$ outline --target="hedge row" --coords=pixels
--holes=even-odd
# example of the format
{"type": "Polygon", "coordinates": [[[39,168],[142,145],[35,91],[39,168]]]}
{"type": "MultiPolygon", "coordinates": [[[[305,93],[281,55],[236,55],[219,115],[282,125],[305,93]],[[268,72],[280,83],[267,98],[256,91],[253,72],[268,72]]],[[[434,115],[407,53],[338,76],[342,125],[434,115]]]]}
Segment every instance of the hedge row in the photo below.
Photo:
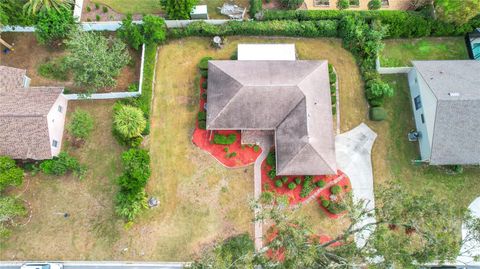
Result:
{"type": "Polygon", "coordinates": [[[313,21],[318,20],[339,20],[346,16],[353,16],[364,19],[368,22],[375,20],[380,20],[382,24],[388,26],[387,35],[388,38],[433,36],[454,36],[463,35],[470,32],[476,28],[480,27],[480,16],[473,18],[470,22],[463,25],[457,25],[440,21],[425,17],[422,13],[413,11],[395,11],[391,10],[379,11],[362,11],[318,10],[266,10],[263,14],[262,21],[283,20],[313,21]]]}
{"type": "Polygon", "coordinates": [[[262,11],[262,0],[250,0],[250,5],[249,14],[251,18],[255,18],[255,16],[258,12],[262,11]]]}
{"type": "Polygon", "coordinates": [[[138,99],[137,104],[144,114],[147,120],[149,119],[151,110],[152,90],[152,84],[154,75],[155,61],[156,52],[157,46],[156,44],[148,44],[146,46],[144,62],[144,73],[142,85],[142,94],[138,99]]]}
{"type": "Polygon", "coordinates": [[[202,21],[191,23],[187,27],[179,29],[171,29],[169,33],[170,37],[179,38],[190,36],[210,36],[253,35],[276,36],[289,36],[312,37],[336,37],[338,34],[337,30],[338,26],[338,21],[332,20],[322,20],[318,21],[267,21],[263,22],[251,21],[229,21],[228,23],[221,25],[212,25],[202,21]]]}

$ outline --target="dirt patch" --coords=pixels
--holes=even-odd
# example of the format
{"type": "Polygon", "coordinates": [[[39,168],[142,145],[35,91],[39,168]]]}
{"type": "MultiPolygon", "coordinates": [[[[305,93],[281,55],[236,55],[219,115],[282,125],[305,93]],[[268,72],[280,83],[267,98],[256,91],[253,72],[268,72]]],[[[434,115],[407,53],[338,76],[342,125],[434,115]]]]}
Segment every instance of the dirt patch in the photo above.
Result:
{"type": "MultiPolygon", "coordinates": [[[[51,60],[67,55],[67,53],[64,48],[54,48],[46,45],[42,45],[37,42],[34,33],[3,33],[2,38],[9,43],[14,45],[15,50],[7,54],[0,54],[0,63],[7,66],[19,68],[27,70],[27,76],[31,78],[31,86],[58,86],[67,88],[70,92],[85,92],[84,88],[75,85],[71,75],[68,81],[59,81],[42,77],[37,71],[40,65],[51,60]]],[[[130,54],[132,59],[132,63],[122,69],[120,74],[117,79],[117,85],[111,88],[107,88],[99,89],[98,92],[121,92],[126,91],[129,85],[133,83],[137,83],[140,77],[141,57],[141,52],[130,49],[130,54]]]]}
{"type": "MultiPolygon", "coordinates": [[[[116,11],[109,6],[101,3],[97,4],[98,9],[93,1],[89,0],[85,0],[83,5],[81,21],[85,22],[106,21],[120,21],[124,19],[127,15],[116,11]],[[106,10],[103,10],[105,6],[106,10]]],[[[143,16],[142,14],[132,14],[133,20],[142,20],[143,16]]],[[[162,13],[152,13],[156,15],[164,16],[162,13]]]]}

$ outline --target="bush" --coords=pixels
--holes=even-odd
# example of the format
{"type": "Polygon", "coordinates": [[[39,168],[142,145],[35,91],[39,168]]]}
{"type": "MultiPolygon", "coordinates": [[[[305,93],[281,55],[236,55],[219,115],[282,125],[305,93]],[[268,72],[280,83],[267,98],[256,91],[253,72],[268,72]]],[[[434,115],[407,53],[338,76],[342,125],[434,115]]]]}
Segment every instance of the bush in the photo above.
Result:
{"type": "Polygon", "coordinates": [[[66,152],[61,152],[57,157],[53,157],[53,159],[43,161],[40,165],[40,170],[44,173],[50,175],[55,175],[57,176],[64,175],[69,172],[73,172],[77,176],[82,177],[86,171],[86,168],[79,163],[78,160],[73,157],[69,156],[66,152]]]}
{"type": "Polygon", "coordinates": [[[40,64],[37,70],[38,74],[43,77],[55,80],[63,81],[67,81],[69,78],[69,68],[65,57],[61,57],[61,58],[54,59],[45,63],[40,64]]]}
{"type": "Polygon", "coordinates": [[[203,57],[200,61],[198,65],[198,68],[201,70],[208,70],[208,61],[213,60],[213,58],[208,56],[207,57],[203,57]]]}
{"type": "Polygon", "coordinates": [[[333,72],[329,72],[329,76],[330,84],[335,84],[336,82],[337,76],[336,78],[336,73],[332,71],[333,72]]]}
{"type": "Polygon", "coordinates": [[[298,177],[294,179],[294,182],[298,185],[300,185],[302,181],[301,182],[301,178],[298,177]]]}
{"type": "Polygon", "coordinates": [[[124,174],[120,176],[118,182],[120,186],[124,189],[135,191],[139,191],[145,187],[147,182],[150,177],[151,173],[150,166],[150,157],[147,150],[141,149],[137,149],[133,148],[129,150],[122,153],[122,162],[124,169],[124,174]]]}
{"type": "Polygon", "coordinates": [[[215,134],[213,140],[215,144],[224,145],[230,145],[234,143],[235,143],[236,139],[236,135],[234,134],[229,134],[228,136],[219,134],[215,134]]]}
{"type": "Polygon", "coordinates": [[[100,21],[101,18],[100,15],[96,15],[95,19],[96,17],[96,21],[100,21]]]}
{"type": "Polygon", "coordinates": [[[204,80],[202,83],[202,89],[207,89],[208,84],[207,86],[207,80],[204,80]]]}
{"type": "Polygon", "coordinates": [[[330,89],[330,93],[333,95],[334,94],[336,94],[336,85],[331,85],[330,89]]]}
{"type": "Polygon", "coordinates": [[[143,18],[142,30],[145,42],[148,44],[159,44],[163,43],[166,39],[166,25],[164,19],[161,17],[153,15],[145,15],[143,18]]]}
{"type": "Polygon", "coordinates": [[[339,214],[345,211],[347,208],[343,203],[339,203],[330,201],[329,205],[326,208],[330,213],[335,214],[339,214]]]}
{"type": "Polygon", "coordinates": [[[331,97],[331,104],[334,105],[336,104],[336,97],[337,96],[333,95],[331,97]]]}
{"type": "Polygon", "coordinates": [[[116,110],[114,114],[113,125],[115,133],[119,134],[121,139],[125,141],[136,137],[140,137],[143,131],[146,127],[146,120],[141,110],[135,107],[127,105],[120,105],[120,107],[116,110]]]}
{"type": "Polygon", "coordinates": [[[207,92],[206,94],[205,92],[201,94],[201,98],[204,100],[207,100],[207,92]]]}
{"type": "Polygon", "coordinates": [[[330,188],[330,192],[334,195],[338,195],[342,190],[341,186],[337,185],[335,185],[330,188]]]}
{"type": "Polygon", "coordinates": [[[328,208],[329,204],[330,206],[330,201],[326,199],[322,199],[321,203],[324,208],[328,208]]]}
{"type": "Polygon", "coordinates": [[[342,10],[347,9],[349,8],[350,4],[349,0],[339,0],[337,3],[337,5],[338,9],[342,10]]]}
{"type": "Polygon", "coordinates": [[[275,167],[276,165],[276,160],[275,153],[276,152],[272,151],[267,155],[266,161],[267,165],[269,165],[271,167],[275,167]]]}
{"type": "Polygon", "coordinates": [[[250,0],[250,5],[249,14],[251,18],[256,18],[256,14],[262,11],[262,0],[250,0]]]}
{"type": "Polygon", "coordinates": [[[135,192],[130,192],[126,190],[121,190],[116,197],[116,214],[128,221],[133,221],[136,216],[144,209],[148,207],[147,204],[147,199],[145,191],[135,192]]]}
{"type": "Polygon", "coordinates": [[[202,111],[198,112],[198,120],[201,121],[205,121],[206,119],[206,113],[205,111],[202,111]]]}
{"type": "Polygon", "coordinates": [[[263,204],[264,203],[269,204],[273,202],[274,200],[274,193],[269,191],[263,191],[260,198],[263,204]]]}
{"type": "Polygon", "coordinates": [[[370,0],[368,4],[368,8],[371,10],[376,10],[380,9],[382,4],[381,1],[382,0],[370,0]]]}
{"type": "Polygon", "coordinates": [[[90,12],[91,11],[91,7],[89,6],[87,6],[86,9],[87,12],[90,12]]]}
{"type": "Polygon", "coordinates": [[[103,6],[102,9],[103,13],[108,13],[108,8],[105,6],[103,6]]]}
{"type": "Polygon", "coordinates": [[[382,121],[386,119],[387,115],[385,109],[381,107],[371,107],[369,110],[369,116],[370,120],[375,121],[382,121]]]}
{"type": "Polygon", "coordinates": [[[293,190],[295,189],[297,185],[293,182],[290,182],[288,185],[288,189],[293,190]]]}
{"type": "Polygon", "coordinates": [[[97,3],[95,3],[95,8],[97,11],[100,7],[101,6],[97,3]]]}
{"type": "Polygon", "coordinates": [[[320,180],[316,182],[317,187],[322,188],[326,185],[326,182],[324,180],[320,180]]]}
{"type": "Polygon", "coordinates": [[[206,121],[199,121],[198,124],[198,128],[202,130],[205,130],[206,128],[206,121]]]}
{"type": "Polygon", "coordinates": [[[119,37],[131,47],[136,50],[138,50],[145,41],[144,38],[143,34],[141,32],[141,28],[138,24],[133,24],[132,16],[129,13],[122,21],[121,27],[117,30],[117,33],[119,37]]]}
{"type": "Polygon", "coordinates": [[[76,109],[72,115],[72,117],[69,124],[67,125],[67,129],[70,134],[75,137],[81,139],[87,139],[93,129],[94,124],[93,119],[89,113],[85,111],[80,109],[76,109]]]}
{"type": "Polygon", "coordinates": [[[279,179],[275,181],[275,185],[278,189],[279,188],[283,186],[283,182],[279,179]]]}
{"type": "Polygon", "coordinates": [[[280,0],[281,5],[286,8],[289,9],[297,9],[303,2],[303,0],[280,0]]]}
{"type": "Polygon", "coordinates": [[[270,179],[274,179],[276,176],[276,170],[277,169],[273,168],[267,173],[269,174],[267,174],[270,179]]]}
{"type": "Polygon", "coordinates": [[[387,97],[391,97],[394,93],[394,89],[387,83],[378,78],[379,79],[374,79],[367,81],[366,86],[366,95],[367,99],[372,106],[379,106],[383,105],[384,99],[387,97]]]}
{"type": "Polygon", "coordinates": [[[73,14],[70,10],[63,8],[59,10],[52,9],[50,10],[44,9],[38,14],[35,27],[35,35],[37,39],[40,44],[44,44],[57,45],[67,38],[70,32],[78,26],[73,16],[73,14]]]}
{"type": "Polygon", "coordinates": [[[203,78],[208,78],[208,69],[202,69],[201,68],[200,73],[203,78]]]}
{"type": "Polygon", "coordinates": [[[16,164],[14,160],[9,157],[5,156],[0,156],[0,192],[4,190],[6,187],[11,186],[18,186],[23,183],[24,174],[22,169],[16,166],[16,164]]]}
{"type": "Polygon", "coordinates": [[[282,183],[287,183],[288,179],[288,177],[286,176],[282,176],[281,179],[282,183]]]}
{"type": "Polygon", "coordinates": [[[254,145],[253,148],[254,152],[259,152],[260,148],[258,145],[254,145]]]}
{"type": "Polygon", "coordinates": [[[309,180],[305,179],[302,186],[302,189],[300,193],[300,197],[304,198],[308,196],[313,190],[314,189],[314,185],[312,184],[311,180],[309,180]]]}

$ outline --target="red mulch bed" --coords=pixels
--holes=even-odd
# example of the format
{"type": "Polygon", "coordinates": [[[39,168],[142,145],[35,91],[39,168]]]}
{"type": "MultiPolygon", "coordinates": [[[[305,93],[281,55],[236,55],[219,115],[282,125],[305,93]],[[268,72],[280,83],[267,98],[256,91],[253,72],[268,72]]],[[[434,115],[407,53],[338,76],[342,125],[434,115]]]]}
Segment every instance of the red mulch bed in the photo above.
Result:
{"type": "MultiPolygon", "coordinates": [[[[284,183],[282,187],[275,187],[275,181],[282,178],[281,176],[277,176],[272,180],[268,175],[268,173],[272,168],[267,164],[265,159],[262,164],[262,186],[264,191],[266,190],[265,187],[267,186],[268,190],[272,190],[276,193],[282,195],[287,195],[289,198],[290,205],[294,205],[305,201],[315,194],[319,187],[315,186],[311,193],[306,197],[299,197],[303,186],[297,185],[295,189],[291,190],[287,187],[290,182],[294,182],[296,178],[301,178],[303,183],[305,176],[288,176],[288,181],[284,183]]],[[[314,176],[312,181],[314,184],[322,179],[327,184],[332,181],[339,177],[344,176],[344,179],[337,185],[345,184],[349,185],[349,179],[342,171],[338,170],[336,175],[332,175],[314,176]]],[[[330,193],[328,189],[316,194],[318,196],[322,195],[322,193],[328,194],[330,193]]]]}
{"type": "MultiPolygon", "coordinates": [[[[216,159],[224,165],[228,167],[241,167],[253,164],[258,157],[262,152],[261,148],[257,146],[257,151],[256,153],[253,146],[243,145],[241,143],[241,135],[240,131],[233,130],[211,131],[203,130],[198,127],[198,117],[196,123],[196,127],[193,134],[192,142],[202,149],[208,152],[216,159]],[[218,145],[213,143],[213,138],[215,133],[224,135],[235,134],[237,138],[234,144],[228,145],[218,145]],[[228,156],[229,154],[235,152],[237,156],[228,156]],[[229,148],[226,153],[225,148],[229,148]]],[[[207,91],[201,87],[202,84],[205,79],[201,77],[200,82],[200,96],[207,91]]],[[[204,111],[205,100],[200,97],[200,111],[204,111]]]]}
{"type": "MultiPolygon", "coordinates": [[[[329,218],[336,219],[341,216],[345,214],[345,212],[338,214],[334,214],[330,212],[324,207],[321,204],[321,200],[330,200],[330,195],[332,194],[330,190],[330,188],[328,188],[321,191],[318,199],[317,200],[321,209],[329,218]]],[[[351,184],[349,179],[345,174],[345,178],[336,184],[337,185],[341,186],[343,191],[341,192],[344,194],[351,191],[351,184]]]]}

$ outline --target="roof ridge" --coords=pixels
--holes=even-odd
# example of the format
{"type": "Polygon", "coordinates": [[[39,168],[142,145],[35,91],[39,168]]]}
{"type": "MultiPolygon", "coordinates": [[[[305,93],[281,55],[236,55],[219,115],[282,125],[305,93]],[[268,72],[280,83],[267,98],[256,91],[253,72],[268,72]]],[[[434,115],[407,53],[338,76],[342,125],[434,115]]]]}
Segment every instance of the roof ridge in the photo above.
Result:
{"type": "Polygon", "coordinates": [[[327,61],[325,60],[318,60],[320,61],[315,61],[319,63],[319,65],[318,65],[310,72],[309,72],[296,84],[298,88],[298,85],[302,83],[305,79],[311,75],[318,69],[324,65],[327,61]]]}
{"type": "MultiPolygon", "coordinates": [[[[293,163],[293,159],[294,160],[298,157],[299,153],[300,152],[305,148],[308,143],[306,143],[295,153],[295,157],[294,158],[290,158],[288,162],[284,165],[283,166],[284,168],[289,166],[292,161],[293,163]]],[[[280,171],[276,170],[277,174],[282,174],[282,171],[280,171]]],[[[276,167],[278,170],[279,166],[277,164],[276,167]]],[[[277,157],[276,158],[277,160],[277,157]]]]}

